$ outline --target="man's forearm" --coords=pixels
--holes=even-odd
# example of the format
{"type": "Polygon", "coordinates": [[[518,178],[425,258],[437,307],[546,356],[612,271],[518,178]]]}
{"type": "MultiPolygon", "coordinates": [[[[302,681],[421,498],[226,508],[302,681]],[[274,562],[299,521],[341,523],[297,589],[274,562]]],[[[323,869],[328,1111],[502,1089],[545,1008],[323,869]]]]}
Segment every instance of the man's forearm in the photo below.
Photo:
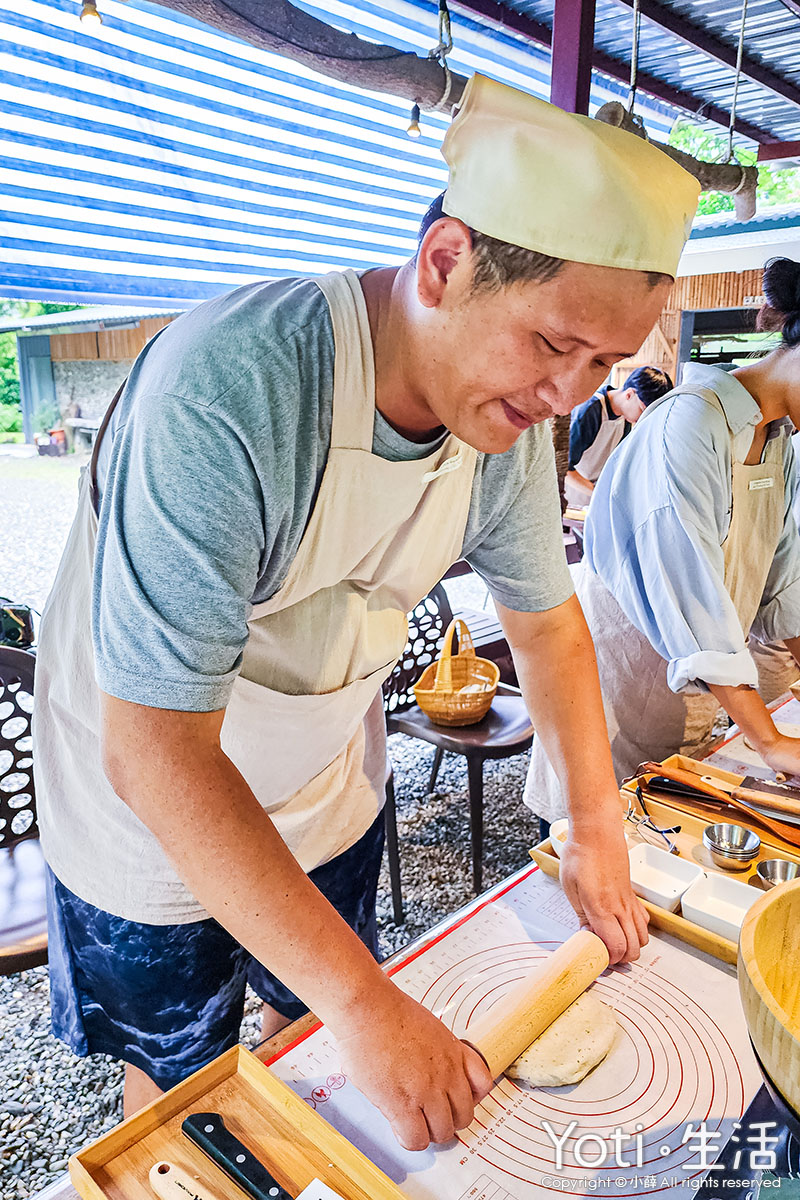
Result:
{"type": "Polygon", "coordinates": [[[768,750],[780,736],[762,698],[756,689],[748,685],[730,686],[708,684],[709,690],[739,728],[748,738],[754,748],[760,752],[768,750]]]}
{"type": "Polygon", "coordinates": [[[382,986],[385,978],[365,946],[302,871],[240,773],[219,747],[217,739],[222,714],[184,714],[137,707],[104,696],[106,767],[116,791],[156,836],[188,889],[212,916],[324,1020],[333,1026],[382,986]]]}
{"type": "Polygon", "coordinates": [[[767,765],[775,771],[800,778],[800,738],[785,735],[775,724],[771,715],[757,691],[748,686],[730,687],[708,685],[712,693],[732,718],[767,765]]]}
{"type": "Polygon", "coordinates": [[[519,614],[498,605],[498,613],[511,646],[520,684],[535,729],[564,790],[574,831],[604,822],[609,810],[619,811],[618,788],[613,769],[593,644],[578,599],[574,596],[564,604],[540,614],[519,614]]]}
{"type": "Polygon", "coordinates": [[[592,493],[594,489],[594,484],[583,476],[575,469],[571,468],[567,472],[564,479],[571,484],[577,489],[579,489],[585,493],[587,500],[591,498],[592,493]]]}
{"type": "Polygon", "coordinates": [[[569,818],[569,838],[561,854],[560,881],[582,924],[587,925],[605,941],[612,962],[636,959],[647,940],[647,915],[632,891],[618,786],[614,775],[593,645],[577,596],[544,613],[515,613],[498,605],[498,611],[509,641],[531,719],[565,794],[569,818]]]}

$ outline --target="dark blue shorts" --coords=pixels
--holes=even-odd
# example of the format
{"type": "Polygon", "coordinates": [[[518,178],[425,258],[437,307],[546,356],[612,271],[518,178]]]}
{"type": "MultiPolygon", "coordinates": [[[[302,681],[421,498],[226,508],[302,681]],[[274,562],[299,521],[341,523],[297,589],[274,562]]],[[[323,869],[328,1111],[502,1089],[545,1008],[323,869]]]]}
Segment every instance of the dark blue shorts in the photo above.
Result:
{"type": "MultiPolygon", "coordinates": [[[[69,1045],[75,1054],[106,1053],[142,1069],[162,1090],[170,1088],[238,1042],[247,981],[265,1002],[292,1020],[306,1013],[305,1005],[213,919],[179,925],[151,925],[121,919],[88,904],[69,891],[48,869],[48,923],[52,1026],[54,1034],[69,1045]]],[[[384,840],[384,820],[382,812],[368,831],[352,848],[308,875],[377,959],[376,893],[384,840]]]]}

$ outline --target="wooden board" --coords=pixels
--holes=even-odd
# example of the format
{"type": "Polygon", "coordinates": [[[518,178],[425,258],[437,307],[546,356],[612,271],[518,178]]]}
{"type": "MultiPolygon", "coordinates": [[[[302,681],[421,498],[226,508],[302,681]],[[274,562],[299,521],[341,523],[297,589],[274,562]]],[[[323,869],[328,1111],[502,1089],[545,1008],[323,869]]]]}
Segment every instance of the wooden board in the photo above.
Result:
{"type": "Polygon", "coordinates": [[[99,356],[98,349],[97,330],[90,330],[61,334],[51,334],[50,339],[50,349],[52,362],[61,361],[96,360],[99,356]]]}
{"type": "Polygon", "coordinates": [[[323,1181],[345,1200],[401,1200],[402,1195],[394,1183],[246,1049],[235,1047],[75,1155],[68,1163],[73,1184],[84,1200],[155,1200],[147,1178],[151,1166],[164,1158],[201,1181],[206,1189],[224,1200],[242,1200],[242,1193],[181,1131],[182,1120],[192,1112],[212,1111],[221,1113],[230,1131],[249,1147],[286,1189],[294,1196],[316,1179],[323,1181]]]}

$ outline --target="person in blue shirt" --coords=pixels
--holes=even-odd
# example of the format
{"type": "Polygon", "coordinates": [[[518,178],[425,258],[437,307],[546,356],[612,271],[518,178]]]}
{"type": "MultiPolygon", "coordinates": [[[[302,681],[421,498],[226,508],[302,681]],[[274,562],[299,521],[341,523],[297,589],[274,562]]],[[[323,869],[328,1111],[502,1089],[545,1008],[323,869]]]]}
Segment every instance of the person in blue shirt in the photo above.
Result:
{"type": "MultiPolygon", "coordinates": [[[[763,287],[767,302],[759,316],[759,329],[782,330],[782,344],[767,356],[728,373],[716,367],[688,364],[681,385],[650,407],[608,463],[594,491],[586,523],[585,556],[577,571],[577,591],[595,645],[614,765],[618,780],[631,775],[642,761],[661,760],[675,752],[696,756],[710,738],[715,714],[722,705],[771,769],[800,776],[800,740],[780,733],[757,690],[757,668],[746,646],[750,631],[761,642],[781,641],[800,662],[800,536],[792,508],[798,482],[791,436],[800,419],[800,262],[777,258],[766,265],[763,287]]],[[[537,738],[526,785],[525,802],[546,821],[565,815],[564,796],[537,738]]]]}
{"type": "Polygon", "coordinates": [[[570,427],[568,471],[565,477],[564,492],[567,503],[575,507],[587,506],[599,475],[614,449],[628,434],[647,406],[660,398],[673,388],[673,383],[666,372],[655,366],[642,366],[630,373],[620,389],[605,385],[572,412],[570,427]]]}

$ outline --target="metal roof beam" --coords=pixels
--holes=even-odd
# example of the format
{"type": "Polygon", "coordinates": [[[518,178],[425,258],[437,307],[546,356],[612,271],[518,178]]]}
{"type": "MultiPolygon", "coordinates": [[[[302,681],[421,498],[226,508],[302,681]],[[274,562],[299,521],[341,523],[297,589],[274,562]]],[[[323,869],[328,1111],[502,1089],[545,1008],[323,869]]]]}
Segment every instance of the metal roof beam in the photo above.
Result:
{"type": "MultiPolygon", "coordinates": [[[[691,22],[671,9],[651,0],[640,0],[640,9],[642,16],[687,44],[735,70],[737,59],[737,47],[721,41],[708,30],[691,22]]],[[[791,81],[745,53],[742,60],[741,72],[743,76],[800,107],[800,88],[791,81]]],[[[628,8],[633,8],[633,0],[616,0],[628,8]]]]}
{"type": "MultiPolygon", "coordinates": [[[[454,6],[474,15],[478,15],[539,45],[551,47],[552,32],[549,27],[493,0],[454,0],[454,6]]],[[[729,126],[730,112],[707,102],[701,96],[679,89],[648,73],[639,70],[637,86],[642,91],[673,106],[695,113],[724,127],[729,126]]],[[[592,54],[592,64],[595,69],[627,85],[630,78],[630,65],[595,48],[592,54]]],[[[737,119],[735,128],[737,132],[758,143],[767,143],[776,141],[774,134],[745,120],[737,119]]]]}

